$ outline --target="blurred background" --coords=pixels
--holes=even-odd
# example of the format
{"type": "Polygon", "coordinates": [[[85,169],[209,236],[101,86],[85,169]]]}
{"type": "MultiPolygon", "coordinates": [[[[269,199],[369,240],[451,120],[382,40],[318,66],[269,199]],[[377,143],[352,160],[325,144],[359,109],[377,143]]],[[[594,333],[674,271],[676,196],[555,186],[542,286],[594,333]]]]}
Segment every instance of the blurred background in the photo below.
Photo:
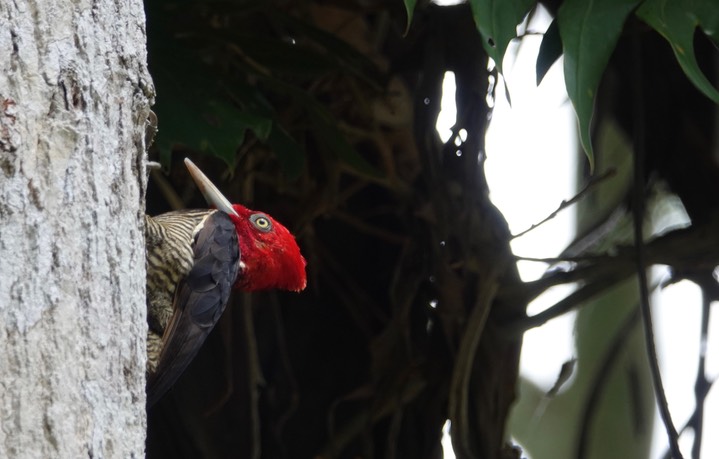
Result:
{"type": "MultiPolygon", "coordinates": [[[[664,457],[668,450],[667,434],[657,412],[643,332],[633,254],[632,208],[642,202],[646,250],[659,363],[684,457],[714,457],[719,446],[709,433],[717,428],[717,399],[709,389],[718,369],[710,307],[716,296],[714,222],[719,198],[716,161],[714,86],[702,86],[701,77],[716,83],[716,51],[709,25],[694,21],[686,54],[696,57],[696,69],[676,58],[670,45],[685,24],[665,21],[667,30],[657,25],[653,1],[609,2],[594,8],[578,1],[493,3],[340,1],[159,1],[146,3],[150,68],[155,84],[159,131],[150,154],[165,170],[152,173],[147,196],[148,214],[204,205],[181,163],[190,156],[231,200],[270,213],[293,230],[308,261],[309,287],[304,293],[237,294],[200,353],[172,391],[149,414],[147,457],[361,458],[565,458],[664,457]],[[559,210],[555,218],[515,238],[559,210]],[[584,153],[589,134],[593,151],[584,153]]],[[[711,2],[695,2],[699,11],[711,2]]]]}

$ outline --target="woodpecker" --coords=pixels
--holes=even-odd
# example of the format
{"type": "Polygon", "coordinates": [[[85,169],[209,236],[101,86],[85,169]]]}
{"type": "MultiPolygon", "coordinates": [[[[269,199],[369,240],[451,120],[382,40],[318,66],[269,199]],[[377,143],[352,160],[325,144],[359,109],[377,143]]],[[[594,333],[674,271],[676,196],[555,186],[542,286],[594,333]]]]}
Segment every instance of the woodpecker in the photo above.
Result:
{"type": "Polygon", "coordinates": [[[238,204],[231,204],[196,166],[188,158],[185,163],[198,187],[212,209],[174,211],[153,217],[145,216],[147,310],[148,324],[147,347],[147,406],[151,408],[173,384],[194,357],[223,312],[232,289],[251,291],[278,289],[301,292],[306,286],[305,260],[295,240],[289,230],[266,213],[254,211],[238,204]]]}

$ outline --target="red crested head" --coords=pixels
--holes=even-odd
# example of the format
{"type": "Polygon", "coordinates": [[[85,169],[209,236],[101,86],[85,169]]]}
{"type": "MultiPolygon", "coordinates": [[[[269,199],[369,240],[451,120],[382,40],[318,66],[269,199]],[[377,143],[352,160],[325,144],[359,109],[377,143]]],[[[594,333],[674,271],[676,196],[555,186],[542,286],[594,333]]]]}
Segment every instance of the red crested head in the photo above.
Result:
{"type": "Polygon", "coordinates": [[[302,255],[294,237],[287,228],[267,214],[248,209],[241,205],[233,204],[232,207],[239,216],[230,214],[238,233],[241,255],[242,269],[234,287],[246,291],[255,291],[275,288],[293,291],[302,291],[306,286],[306,274],[305,270],[306,262],[302,255]]]}

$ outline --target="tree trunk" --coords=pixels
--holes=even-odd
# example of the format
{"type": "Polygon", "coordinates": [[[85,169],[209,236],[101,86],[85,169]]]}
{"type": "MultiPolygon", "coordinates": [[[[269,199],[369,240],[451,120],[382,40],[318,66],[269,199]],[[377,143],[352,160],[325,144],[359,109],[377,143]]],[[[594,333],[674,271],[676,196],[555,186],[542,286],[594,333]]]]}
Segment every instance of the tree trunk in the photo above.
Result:
{"type": "Polygon", "coordinates": [[[153,89],[146,65],[144,12],[141,1],[28,1],[0,2],[0,250],[0,457],[139,457],[144,455],[145,419],[144,371],[145,363],[145,265],[142,217],[144,210],[144,129],[153,89]]]}

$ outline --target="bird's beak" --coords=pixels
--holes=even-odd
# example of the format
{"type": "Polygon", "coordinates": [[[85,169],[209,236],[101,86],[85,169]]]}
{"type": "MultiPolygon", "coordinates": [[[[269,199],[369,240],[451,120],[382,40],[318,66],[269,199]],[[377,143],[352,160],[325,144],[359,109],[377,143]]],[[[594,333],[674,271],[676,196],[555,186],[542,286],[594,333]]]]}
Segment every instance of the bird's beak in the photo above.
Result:
{"type": "Polygon", "coordinates": [[[228,214],[240,217],[227,199],[194,163],[189,158],[185,158],[184,162],[189,171],[190,174],[205,198],[209,205],[228,214]]]}

